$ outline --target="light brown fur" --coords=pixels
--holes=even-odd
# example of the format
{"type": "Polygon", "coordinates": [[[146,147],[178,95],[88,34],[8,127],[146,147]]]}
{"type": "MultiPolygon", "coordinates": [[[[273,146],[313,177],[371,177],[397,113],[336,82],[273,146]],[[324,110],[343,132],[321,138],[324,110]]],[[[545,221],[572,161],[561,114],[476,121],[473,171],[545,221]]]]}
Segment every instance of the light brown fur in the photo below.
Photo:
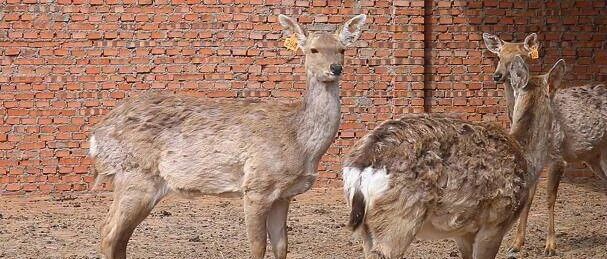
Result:
{"type": "Polygon", "coordinates": [[[505,95],[507,103],[508,117],[511,119],[514,102],[513,90],[510,85],[508,68],[513,59],[517,56],[522,57],[525,61],[529,61],[531,58],[531,50],[534,48],[539,51],[539,43],[537,40],[537,35],[533,33],[527,36],[523,42],[519,43],[509,42],[503,41],[496,36],[484,32],[483,36],[486,47],[492,52],[498,55],[499,61],[493,76],[494,81],[505,84],[505,95]]]}
{"type": "Polygon", "coordinates": [[[353,18],[334,34],[321,32],[308,34],[293,19],[280,15],[279,20],[285,28],[298,36],[298,44],[305,54],[308,90],[303,102],[297,104],[256,102],[229,100],[220,101],[177,95],[143,95],[126,101],[114,109],[93,131],[91,139],[91,156],[95,157],[95,165],[99,181],[114,180],[114,200],[102,230],[102,253],[107,258],[125,258],[128,240],[136,227],[166,194],[175,193],[190,196],[204,195],[243,196],[247,231],[253,258],[264,258],[268,236],[276,258],[286,258],[287,252],[286,218],[291,198],[310,189],[317,176],[317,165],[336,135],[340,122],[339,79],[343,62],[343,49],[358,38],[366,16],[360,15],[353,18]]]}
{"type": "MultiPolygon", "coordinates": [[[[545,250],[546,255],[554,255],[556,251],[556,239],[554,227],[554,208],[560,180],[567,163],[574,163],[583,162],[589,166],[596,175],[607,181],[607,88],[603,85],[587,85],[576,87],[566,87],[557,91],[552,103],[555,115],[551,133],[554,137],[553,145],[550,151],[552,158],[548,172],[548,200],[549,222],[545,250]]],[[[509,118],[511,118],[513,110],[513,91],[508,79],[510,74],[505,69],[517,54],[530,61],[530,46],[538,47],[537,36],[531,34],[521,43],[513,43],[500,40],[497,36],[485,33],[483,35],[487,48],[499,56],[499,61],[495,74],[502,74],[502,78],[496,82],[504,82],[509,118]]],[[[533,186],[527,208],[522,213],[516,237],[511,247],[511,256],[515,257],[524,244],[527,220],[530,207],[535,191],[533,186]]]]}
{"type": "MultiPolygon", "coordinates": [[[[344,162],[344,183],[348,202],[352,205],[351,226],[361,235],[366,258],[401,258],[409,245],[415,238],[428,239],[455,238],[463,258],[494,258],[505,234],[525,206],[529,189],[534,186],[547,155],[550,140],[545,133],[549,132],[552,118],[548,95],[541,95],[548,87],[538,77],[531,80],[524,93],[520,88],[528,82],[517,83],[519,95],[515,100],[518,117],[525,118],[513,128],[511,137],[496,126],[429,115],[415,115],[384,122],[356,144],[344,162]]],[[[516,64],[525,65],[520,57],[516,64]]]]}

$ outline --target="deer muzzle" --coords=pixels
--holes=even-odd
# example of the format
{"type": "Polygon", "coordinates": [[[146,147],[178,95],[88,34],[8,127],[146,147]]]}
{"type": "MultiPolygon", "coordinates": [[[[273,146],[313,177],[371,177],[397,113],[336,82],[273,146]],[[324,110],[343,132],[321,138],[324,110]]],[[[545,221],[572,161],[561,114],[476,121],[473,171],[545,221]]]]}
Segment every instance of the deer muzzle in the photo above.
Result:
{"type": "Polygon", "coordinates": [[[339,64],[331,64],[330,66],[330,70],[333,75],[337,76],[341,75],[342,71],[342,66],[339,64]]]}

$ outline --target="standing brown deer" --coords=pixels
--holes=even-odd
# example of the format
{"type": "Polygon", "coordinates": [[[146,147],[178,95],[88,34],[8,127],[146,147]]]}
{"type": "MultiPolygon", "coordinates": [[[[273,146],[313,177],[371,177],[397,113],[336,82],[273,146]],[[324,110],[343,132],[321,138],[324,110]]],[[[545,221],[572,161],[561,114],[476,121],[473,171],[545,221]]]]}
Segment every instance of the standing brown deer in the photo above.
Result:
{"type": "Polygon", "coordinates": [[[339,128],[340,116],[339,80],[344,59],[344,49],[358,38],[367,16],[359,15],[347,21],[336,33],[318,32],[308,33],[293,19],[280,14],[279,22],[287,30],[297,35],[297,44],[304,51],[308,90],[303,101],[297,104],[275,103],[257,103],[234,100],[212,100],[176,95],[147,95],[127,100],[109,113],[107,117],[94,128],[90,141],[90,156],[94,157],[98,182],[113,179],[114,198],[102,231],[102,253],[109,259],[126,257],[127,242],[138,224],[145,219],[156,204],[169,193],[193,195],[243,196],[246,228],[253,258],[264,258],[268,236],[276,258],[287,258],[287,235],[286,222],[289,203],[293,197],[310,189],[317,176],[317,167],[320,159],[332,142],[339,128]]]}
{"type": "Polygon", "coordinates": [[[529,189],[535,186],[539,173],[548,157],[551,139],[549,134],[553,117],[550,102],[560,84],[565,69],[563,60],[556,63],[548,74],[530,78],[528,68],[521,57],[515,57],[509,66],[510,78],[514,96],[513,123],[510,136],[497,126],[467,122],[455,119],[426,115],[408,116],[398,120],[390,120],[383,123],[355,144],[352,151],[345,160],[343,174],[346,198],[352,207],[349,226],[361,235],[366,258],[401,258],[414,238],[427,239],[454,238],[464,259],[482,259],[495,258],[504,235],[516,220],[527,202],[529,189]]]}
{"type": "Polygon", "coordinates": [[[508,116],[511,120],[514,104],[513,88],[510,85],[508,67],[509,65],[516,56],[522,57],[525,61],[529,61],[531,58],[531,54],[534,50],[538,51],[539,47],[539,43],[537,39],[537,34],[533,33],[527,36],[522,43],[515,43],[503,41],[496,36],[488,33],[483,33],[483,37],[486,47],[492,52],[498,55],[499,59],[496,69],[493,75],[493,80],[498,83],[503,83],[505,86],[505,95],[507,103],[508,116]]]}
{"type": "MultiPolygon", "coordinates": [[[[547,185],[548,195],[549,222],[545,250],[545,255],[555,255],[556,249],[556,237],[554,227],[554,207],[560,180],[567,162],[572,163],[583,162],[588,165],[595,174],[607,181],[607,89],[604,85],[586,86],[564,88],[558,91],[552,103],[555,114],[555,118],[551,133],[555,138],[550,151],[552,158],[549,168],[547,185]]],[[[509,73],[503,68],[508,66],[517,54],[529,60],[531,51],[538,48],[537,36],[533,34],[529,35],[523,43],[513,43],[503,41],[494,35],[483,33],[485,44],[490,51],[498,55],[499,61],[494,76],[495,82],[504,82],[509,118],[511,118],[513,110],[513,91],[508,81],[509,73]]],[[[532,202],[536,187],[533,187],[530,192],[530,199],[522,213],[516,236],[510,248],[510,256],[515,257],[524,244],[526,228],[529,210],[532,202]]]]}

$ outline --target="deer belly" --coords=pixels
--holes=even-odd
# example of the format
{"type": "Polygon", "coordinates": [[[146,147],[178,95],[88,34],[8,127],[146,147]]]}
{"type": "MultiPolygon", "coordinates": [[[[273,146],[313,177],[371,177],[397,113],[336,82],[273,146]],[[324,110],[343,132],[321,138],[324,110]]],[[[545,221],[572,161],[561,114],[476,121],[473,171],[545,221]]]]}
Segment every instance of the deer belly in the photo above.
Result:
{"type": "Polygon", "coordinates": [[[290,197],[298,195],[303,193],[307,191],[312,187],[315,182],[317,175],[315,174],[308,174],[304,175],[299,175],[296,179],[284,193],[281,197],[290,197]]]}
{"type": "Polygon", "coordinates": [[[425,221],[422,227],[418,233],[416,237],[419,239],[429,240],[433,240],[451,238],[460,236],[466,233],[475,232],[477,226],[473,220],[468,220],[469,218],[462,215],[447,215],[435,217],[436,216],[430,215],[425,221]]]}
{"type": "Polygon", "coordinates": [[[213,156],[206,157],[202,156],[190,156],[189,159],[183,159],[183,157],[169,156],[163,158],[158,165],[159,169],[160,175],[166,182],[169,187],[177,192],[184,194],[216,195],[219,196],[242,196],[242,184],[244,176],[243,167],[243,163],[235,156],[216,154],[213,156]]]}

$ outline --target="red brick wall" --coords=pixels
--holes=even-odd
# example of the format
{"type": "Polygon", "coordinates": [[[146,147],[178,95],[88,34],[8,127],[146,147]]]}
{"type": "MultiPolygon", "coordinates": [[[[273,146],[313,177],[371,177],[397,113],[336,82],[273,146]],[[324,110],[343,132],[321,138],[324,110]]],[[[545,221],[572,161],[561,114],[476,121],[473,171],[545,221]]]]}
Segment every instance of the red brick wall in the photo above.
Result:
{"type": "Polygon", "coordinates": [[[538,32],[542,46],[540,63],[548,63],[533,68],[546,71],[559,56],[565,57],[575,72],[569,75],[573,81],[607,80],[607,33],[605,1],[553,1],[428,1],[222,0],[178,1],[58,0],[54,2],[30,0],[0,0],[0,148],[0,193],[53,192],[87,189],[92,180],[86,142],[90,128],[123,98],[147,91],[178,92],[209,98],[258,98],[266,100],[295,100],[305,89],[301,52],[295,55],[282,47],[283,31],[276,21],[278,13],[290,14],[311,30],[333,30],[353,14],[364,13],[369,15],[365,30],[356,46],[347,51],[347,63],[342,83],[343,118],[340,134],[321,164],[320,185],[338,183],[340,154],[357,139],[382,120],[413,112],[451,112],[472,120],[499,120],[504,124],[502,92],[489,78],[494,68],[494,56],[485,50],[480,36],[482,32],[493,32],[505,39],[522,40],[529,31],[538,32]]]}

